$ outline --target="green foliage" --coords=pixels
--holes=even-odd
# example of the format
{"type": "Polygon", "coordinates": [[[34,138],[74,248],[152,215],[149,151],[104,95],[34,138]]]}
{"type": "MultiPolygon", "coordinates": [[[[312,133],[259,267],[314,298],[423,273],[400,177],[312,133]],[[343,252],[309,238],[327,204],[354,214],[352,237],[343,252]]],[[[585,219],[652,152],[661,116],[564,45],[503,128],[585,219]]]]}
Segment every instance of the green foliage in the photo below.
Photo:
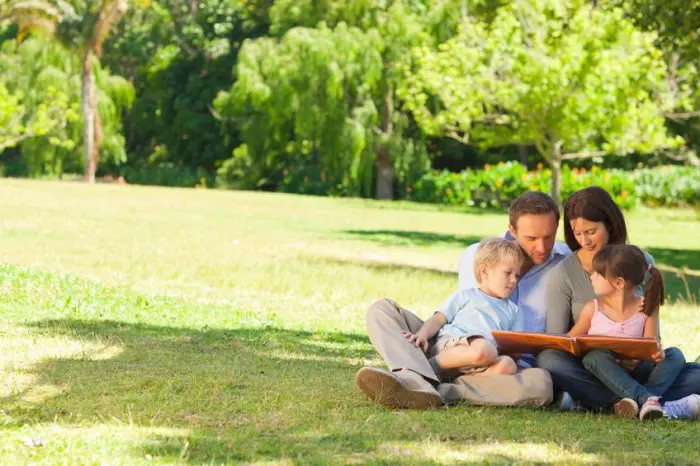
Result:
{"type": "Polygon", "coordinates": [[[34,108],[28,110],[26,104],[27,100],[20,90],[12,94],[0,80],[0,153],[9,148],[15,147],[23,141],[32,138],[46,137],[52,145],[63,147],[71,146],[71,142],[60,137],[60,131],[67,122],[69,118],[74,117],[74,110],[69,108],[67,96],[51,86],[40,97],[34,108]]]}
{"type": "MultiPolygon", "coordinates": [[[[551,184],[552,171],[540,165],[537,170],[529,171],[519,163],[507,162],[494,165],[487,165],[481,170],[466,170],[459,173],[434,171],[426,174],[414,185],[405,187],[404,199],[415,201],[479,207],[507,207],[515,198],[529,190],[549,192],[551,184]]],[[[605,188],[621,208],[630,209],[641,203],[660,206],[684,206],[698,204],[700,174],[689,167],[667,167],[630,171],[613,169],[604,171],[596,166],[589,170],[564,166],[562,170],[562,198],[565,199],[578,190],[594,185],[605,188]]]]}
{"type": "Polygon", "coordinates": [[[267,6],[265,1],[209,0],[198,2],[183,2],[175,0],[153,1],[149,9],[140,11],[128,22],[121,22],[112,40],[107,42],[104,63],[121,70],[135,83],[137,97],[125,123],[129,136],[130,162],[131,171],[146,169],[161,170],[157,167],[164,163],[190,168],[193,173],[201,168],[213,173],[238,143],[237,131],[229,124],[218,120],[212,108],[212,102],[220,90],[230,89],[232,81],[231,73],[241,44],[246,38],[252,38],[266,32],[267,6]]]}
{"type": "MultiPolygon", "coordinates": [[[[79,111],[81,92],[80,74],[81,68],[77,57],[45,35],[36,34],[19,43],[13,39],[5,41],[0,52],[0,82],[5,82],[7,88],[21,93],[23,106],[33,112],[49,108],[54,116],[52,130],[39,132],[34,137],[23,140],[18,147],[22,167],[16,175],[23,174],[38,176],[43,174],[60,175],[64,172],[81,172],[83,164],[82,141],[82,119],[79,111]]],[[[95,72],[98,97],[98,110],[102,121],[103,139],[100,155],[102,160],[118,164],[126,160],[125,141],[122,130],[122,113],[132,105],[134,97],[134,87],[123,78],[113,75],[106,70],[96,67],[95,72]]]]}
{"type": "Polygon", "coordinates": [[[164,162],[157,165],[150,165],[138,168],[134,168],[127,165],[120,170],[120,174],[124,177],[125,181],[130,184],[153,185],[179,187],[211,187],[215,186],[215,176],[201,168],[195,170],[188,167],[178,167],[171,163],[164,162]]]}
{"type": "Polygon", "coordinates": [[[240,52],[237,70],[237,80],[230,92],[220,94],[214,104],[218,114],[239,120],[243,145],[235,151],[230,171],[234,183],[239,175],[243,184],[261,186],[274,179],[286,165],[285,160],[293,156],[318,164],[352,193],[369,195],[361,177],[364,153],[372,150],[373,135],[371,128],[379,116],[372,98],[382,76],[381,50],[383,46],[377,32],[367,33],[342,23],[334,29],[323,27],[317,29],[295,28],[286,33],[281,40],[267,39],[246,42],[240,52]]]}
{"type": "Polygon", "coordinates": [[[593,154],[627,154],[633,151],[646,153],[683,142],[667,135],[661,111],[674,107],[666,82],[666,68],[660,53],[654,46],[654,35],[640,32],[624,17],[622,11],[593,8],[588,1],[539,0],[534,2],[514,2],[499,9],[494,21],[490,24],[472,19],[465,20],[459,36],[440,44],[436,49],[425,47],[414,49],[412,65],[405,67],[406,79],[399,92],[421,127],[430,134],[444,134],[464,140],[470,139],[484,147],[501,146],[505,144],[532,144],[556,171],[563,160],[593,154]]]}
{"type": "Polygon", "coordinates": [[[637,195],[644,204],[652,206],[700,206],[700,170],[695,167],[668,166],[652,169],[643,169],[635,172],[634,180],[637,195]]]}

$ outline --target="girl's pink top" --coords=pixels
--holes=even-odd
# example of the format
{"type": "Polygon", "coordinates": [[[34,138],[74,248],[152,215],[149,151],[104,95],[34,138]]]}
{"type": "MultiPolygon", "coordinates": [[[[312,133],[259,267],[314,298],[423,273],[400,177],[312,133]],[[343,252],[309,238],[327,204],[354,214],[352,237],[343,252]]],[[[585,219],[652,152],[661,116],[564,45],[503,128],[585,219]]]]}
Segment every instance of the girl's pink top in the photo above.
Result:
{"type": "Polygon", "coordinates": [[[637,338],[644,336],[644,329],[647,315],[642,312],[638,312],[622,322],[613,321],[599,310],[598,299],[594,299],[595,310],[588,333],[588,335],[598,335],[618,337],[630,337],[637,338]]]}

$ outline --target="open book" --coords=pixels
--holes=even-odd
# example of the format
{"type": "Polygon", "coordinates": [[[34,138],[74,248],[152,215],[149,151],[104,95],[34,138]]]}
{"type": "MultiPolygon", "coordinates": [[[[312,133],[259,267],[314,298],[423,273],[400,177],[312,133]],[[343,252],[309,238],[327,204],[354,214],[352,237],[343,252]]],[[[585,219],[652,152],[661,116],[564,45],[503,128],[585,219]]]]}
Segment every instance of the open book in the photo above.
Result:
{"type": "Polygon", "coordinates": [[[594,349],[607,349],[613,351],[622,359],[652,360],[651,356],[659,351],[656,339],[647,337],[637,338],[598,336],[589,336],[571,337],[561,334],[532,333],[505,331],[491,331],[498,346],[499,352],[503,354],[536,354],[546,349],[555,349],[565,351],[579,357],[594,349]]]}

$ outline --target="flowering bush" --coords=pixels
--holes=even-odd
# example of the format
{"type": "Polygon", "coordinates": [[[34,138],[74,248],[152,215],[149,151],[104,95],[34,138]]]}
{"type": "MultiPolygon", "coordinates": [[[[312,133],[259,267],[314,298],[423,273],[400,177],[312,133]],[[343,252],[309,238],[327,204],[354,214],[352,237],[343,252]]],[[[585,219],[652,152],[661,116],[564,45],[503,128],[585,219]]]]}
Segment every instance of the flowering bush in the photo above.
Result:
{"type": "MultiPolygon", "coordinates": [[[[551,170],[539,163],[536,170],[529,171],[522,165],[516,162],[501,162],[496,165],[485,165],[482,170],[465,170],[459,173],[434,171],[426,174],[413,186],[407,186],[403,198],[415,201],[484,207],[496,207],[509,205],[516,197],[529,190],[551,192],[551,170]]],[[[690,167],[663,167],[659,169],[644,169],[635,171],[603,170],[596,166],[589,170],[564,166],[562,170],[562,198],[566,199],[575,192],[588,186],[596,185],[606,189],[621,208],[629,210],[641,202],[651,205],[680,206],[699,204],[700,170],[690,167]]]]}

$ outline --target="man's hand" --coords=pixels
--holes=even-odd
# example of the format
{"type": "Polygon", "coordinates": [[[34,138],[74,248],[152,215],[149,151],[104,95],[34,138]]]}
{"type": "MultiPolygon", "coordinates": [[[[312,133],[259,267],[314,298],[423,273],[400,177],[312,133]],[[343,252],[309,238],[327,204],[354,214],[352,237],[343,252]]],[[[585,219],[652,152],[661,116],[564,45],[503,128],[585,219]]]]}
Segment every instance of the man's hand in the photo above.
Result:
{"type": "Polygon", "coordinates": [[[427,352],[429,344],[428,340],[418,332],[418,333],[414,334],[405,330],[402,335],[410,341],[415,347],[420,348],[423,352],[427,352]]]}
{"type": "Polygon", "coordinates": [[[652,354],[652,358],[655,363],[659,363],[665,359],[665,353],[663,348],[660,342],[658,344],[657,342],[658,348],[658,352],[653,355],[652,354]]]}

